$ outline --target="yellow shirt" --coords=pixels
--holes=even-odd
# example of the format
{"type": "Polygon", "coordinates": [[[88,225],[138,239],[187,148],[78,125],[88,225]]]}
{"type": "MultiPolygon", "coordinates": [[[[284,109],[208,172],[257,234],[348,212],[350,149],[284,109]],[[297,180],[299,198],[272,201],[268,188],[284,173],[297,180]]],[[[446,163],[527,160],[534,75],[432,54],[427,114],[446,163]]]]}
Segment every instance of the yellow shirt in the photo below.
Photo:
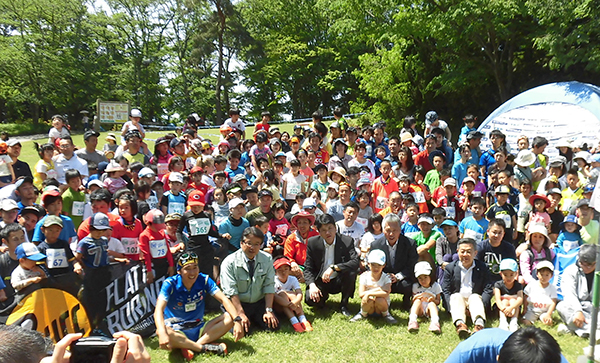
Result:
{"type": "Polygon", "coordinates": [[[41,177],[41,173],[46,174],[46,178],[57,178],[57,173],[53,161],[47,162],[41,159],[36,163],[34,170],[33,177],[34,175],[34,185],[40,190],[42,190],[42,185],[43,181],[41,177]]]}

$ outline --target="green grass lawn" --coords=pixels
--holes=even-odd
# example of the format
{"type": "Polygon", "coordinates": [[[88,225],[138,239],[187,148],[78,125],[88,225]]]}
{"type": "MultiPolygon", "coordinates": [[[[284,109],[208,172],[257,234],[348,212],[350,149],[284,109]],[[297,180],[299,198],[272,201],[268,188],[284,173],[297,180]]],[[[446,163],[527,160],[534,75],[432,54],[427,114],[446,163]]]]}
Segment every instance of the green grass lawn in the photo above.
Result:
{"type": "MultiPolygon", "coordinates": [[[[281,330],[274,333],[258,332],[246,337],[238,342],[234,342],[231,334],[227,334],[221,341],[227,344],[229,352],[227,362],[312,362],[423,362],[427,363],[443,362],[460,341],[450,320],[449,314],[441,312],[442,334],[436,335],[428,331],[428,321],[423,321],[419,332],[413,335],[407,331],[408,313],[400,310],[401,300],[396,296],[392,296],[392,314],[399,320],[399,324],[395,326],[386,325],[382,320],[365,321],[352,323],[337,311],[339,299],[339,295],[332,297],[336,302],[328,303],[328,311],[317,311],[305,306],[305,311],[314,328],[314,332],[302,333],[295,333],[288,321],[284,321],[281,330]]],[[[582,355],[582,349],[588,342],[575,336],[557,336],[556,325],[552,327],[538,326],[549,331],[558,341],[565,356],[570,362],[575,362],[578,355],[582,355]]],[[[171,353],[158,349],[158,338],[145,339],[153,361],[162,362],[184,362],[179,351],[171,353]]],[[[221,362],[225,359],[217,356],[201,355],[195,357],[194,361],[221,362]]],[[[359,311],[359,298],[351,299],[350,309],[353,313],[359,311]]],[[[497,320],[488,322],[488,327],[498,325],[497,320]]],[[[556,313],[554,317],[555,322],[560,321],[556,313]]]]}
{"type": "MultiPolygon", "coordinates": [[[[337,302],[329,304],[330,313],[316,312],[306,307],[307,316],[314,326],[314,332],[298,334],[294,332],[289,323],[285,321],[280,331],[275,333],[258,332],[237,342],[233,342],[231,334],[227,334],[222,341],[228,345],[229,353],[227,362],[323,362],[363,362],[367,361],[382,362],[443,362],[460,341],[450,320],[449,314],[442,313],[442,334],[437,336],[427,331],[428,322],[421,323],[421,332],[411,335],[407,330],[408,313],[399,310],[400,302],[397,297],[393,295],[391,312],[401,323],[397,326],[389,326],[381,321],[373,321],[350,323],[347,318],[337,312],[337,302]]],[[[541,327],[549,331],[558,341],[566,358],[571,362],[575,362],[578,355],[582,355],[582,348],[588,345],[586,341],[574,336],[557,336],[556,324],[552,327],[541,327]]],[[[184,362],[179,352],[171,353],[158,349],[158,338],[148,338],[146,344],[154,362],[184,362]]],[[[33,141],[22,141],[22,150],[21,159],[33,167],[39,158],[33,147],[33,141]]],[[[218,141],[218,129],[209,129],[198,132],[214,141],[218,141]]],[[[223,362],[223,358],[209,355],[196,357],[194,361],[223,362]]],[[[84,146],[82,134],[77,134],[72,136],[76,145],[80,147],[84,146]]],[[[355,313],[359,311],[359,298],[354,298],[351,302],[351,311],[355,313]]],[[[147,132],[147,139],[155,139],[165,134],[165,132],[147,132]]],[[[292,133],[293,124],[280,124],[280,130],[292,133]]],[[[99,140],[99,149],[103,147],[105,135],[109,132],[103,132],[99,140]]],[[[488,322],[488,326],[497,326],[498,322],[493,320],[488,322]]],[[[250,136],[254,128],[249,126],[246,133],[250,136]]],[[[150,150],[154,147],[153,141],[147,140],[150,150]]],[[[554,317],[555,322],[559,322],[559,317],[555,312],[554,317]]],[[[46,142],[47,138],[42,138],[37,142],[46,142]]],[[[339,294],[332,299],[339,299],[339,294]]]]}

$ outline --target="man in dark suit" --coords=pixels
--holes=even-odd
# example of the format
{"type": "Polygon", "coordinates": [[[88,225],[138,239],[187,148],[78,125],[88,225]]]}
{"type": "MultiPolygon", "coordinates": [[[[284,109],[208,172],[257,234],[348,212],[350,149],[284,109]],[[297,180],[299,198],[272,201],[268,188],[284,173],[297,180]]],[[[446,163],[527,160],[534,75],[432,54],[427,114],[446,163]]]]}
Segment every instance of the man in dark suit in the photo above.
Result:
{"type": "Polygon", "coordinates": [[[484,306],[490,303],[493,291],[489,270],[485,262],[474,259],[477,253],[477,245],[474,239],[468,238],[463,238],[458,241],[458,247],[457,252],[460,259],[453,262],[446,266],[445,271],[442,288],[444,299],[449,305],[450,312],[458,334],[462,338],[468,337],[470,333],[466,324],[466,311],[469,310],[471,318],[474,324],[473,332],[477,332],[485,327],[486,314],[484,306]]]}
{"type": "Polygon", "coordinates": [[[384,269],[384,273],[388,273],[392,281],[392,293],[399,293],[405,295],[406,309],[410,306],[410,298],[412,295],[412,285],[416,280],[414,276],[414,267],[419,258],[414,240],[401,234],[401,220],[396,214],[390,213],[385,216],[382,222],[382,227],[384,236],[373,242],[371,246],[370,250],[374,250],[378,249],[384,251],[387,263],[384,269]]]}
{"type": "Polygon", "coordinates": [[[329,294],[342,293],[340,310],[343,315],[350,317],[352,316],[348,309],[348,301],[354,294],[359,261],[358,255],[354,247],[353,238],[336,233],[335,219],[330,214],[323,214],[317,218],[315,224],[320,236],[311,237],[307,242],[307,251],[304,275],[306,282],[305,301],[308,306],[324,307],[329,294]]]}

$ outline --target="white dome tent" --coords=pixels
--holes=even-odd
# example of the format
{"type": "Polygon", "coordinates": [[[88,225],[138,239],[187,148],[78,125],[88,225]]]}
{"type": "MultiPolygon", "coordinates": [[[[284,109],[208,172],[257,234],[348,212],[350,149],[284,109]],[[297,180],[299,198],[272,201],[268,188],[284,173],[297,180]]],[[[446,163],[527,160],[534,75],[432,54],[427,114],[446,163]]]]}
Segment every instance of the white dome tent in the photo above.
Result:
{"type": "Polygon", "coordinates": [[[594,85],[577,82],[560,82],[540,86],[521,93],[504,103],[488,116],[477,129],[486,135],[482,139],[482,150],[489,148],[490,144],[488,137],[490,131],[497,129],[503,132],[512,152],[517,151],[517,138],[522,135],[527,135],[531,141],[534,136],[542,136],[549,140],[549,145],[546,150],[546,154],[555,155],[559,152],[554,146],[559,140],[566,139],[575,143],[587,142],[588,147],[593,147],[600,139],[600,88],[594,85]]]}

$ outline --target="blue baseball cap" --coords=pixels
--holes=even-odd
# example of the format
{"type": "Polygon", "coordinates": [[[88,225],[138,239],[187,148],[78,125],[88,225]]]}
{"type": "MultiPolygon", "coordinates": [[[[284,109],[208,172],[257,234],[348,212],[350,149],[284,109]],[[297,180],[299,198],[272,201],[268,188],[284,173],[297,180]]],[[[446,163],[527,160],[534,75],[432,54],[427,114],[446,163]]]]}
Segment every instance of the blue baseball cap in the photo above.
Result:
{"type": "Polygon", "coordinates": [[[15,252],[18,259],[25,258],[34,261],[40,261],[45,259],[46,255],[42,254],[39,250],[36,245],[30,242],[26,242],[17,246],[15,252]]]}
{"type": "Polygon", "coordinates": [[[94,229],[101,230],[111,229],[110,222],[108,217],[106,214],[98,212],[94,214],[91,218],[90,224],[94,229]]]}
{"type": "Polygon", "coordinates": [[[451,219],[445,219],[440,225],[440,227],[447,226],[451,226],[458,227],[458,223],[451,219]]]}
{"type": "Polygon", "coordinates": [[[576,224],[577,228],[577,232],[578,231],[582,228],[581,225],[579,225],[577,216],[570,214],[568,214],[560,224],[561,231],[562,230],[564,230],[564,224],[568,222],[576,224]]]}
{"type": "Polygon", "coordinates": [[[518,272],[518,265],[515,259],[503,259],[500,264],[500,271],[508,270],[516,272],[517,270],[518,272]]]}

